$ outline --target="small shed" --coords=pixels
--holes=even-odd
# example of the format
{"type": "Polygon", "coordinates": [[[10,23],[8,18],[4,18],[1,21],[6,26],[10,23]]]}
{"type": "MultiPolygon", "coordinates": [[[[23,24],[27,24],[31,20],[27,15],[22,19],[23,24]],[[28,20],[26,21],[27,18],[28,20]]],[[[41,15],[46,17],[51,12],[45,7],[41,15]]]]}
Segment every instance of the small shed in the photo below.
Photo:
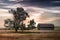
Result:
{"type": "Polygon", "coordinates": [[[43,24],[39,23],[37,26],[38,30],[54,30],[54,24],[43,24]]]}

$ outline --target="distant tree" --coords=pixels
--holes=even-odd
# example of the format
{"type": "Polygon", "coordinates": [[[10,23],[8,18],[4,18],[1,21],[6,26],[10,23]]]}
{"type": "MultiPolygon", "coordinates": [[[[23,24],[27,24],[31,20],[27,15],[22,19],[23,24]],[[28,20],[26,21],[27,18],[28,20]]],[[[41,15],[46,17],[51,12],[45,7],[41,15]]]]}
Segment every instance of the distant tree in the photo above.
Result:
{"type": "MultiPolygon", "coordinates": [[[[10,9],[12,10],[8,11],[14,15],[14,26],[16,33],[18,29],[23,27],[21,27],[21,22],[22,24],[25,19],[26,21],[26,17],[29,17],[28,13],[23,10],[25,9],[21,8],[17,7],[19,8],[16,8],[16,10],[10,9]]],[[[23,30],[23,29],[22,28],[22,30],[23,30]]]]}
{"type": "Polygon", "coordinates": [[[36,28],[35,25],[36,24],[33,18],[31,21],[30,19],[30,24],[28,25],[28,29],[32,29],[36,28]]]}
{"type": "Polygon", "coordinates": [[[4,26],[8,28],[9,29],[13,28],[13,21],[11,19],[8,19],[4,20],[4,26]]]}

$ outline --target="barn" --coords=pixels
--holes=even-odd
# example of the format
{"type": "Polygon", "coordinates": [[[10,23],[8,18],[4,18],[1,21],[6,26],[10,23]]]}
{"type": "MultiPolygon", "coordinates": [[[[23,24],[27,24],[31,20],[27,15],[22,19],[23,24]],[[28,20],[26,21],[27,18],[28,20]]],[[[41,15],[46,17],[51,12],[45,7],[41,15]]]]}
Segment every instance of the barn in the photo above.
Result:
{"type": "Polygon", "coordinates": [[[54,24],[43,24],[39,23],[37,26],[37,29],[40,30],[54,30],[54,24]]]}

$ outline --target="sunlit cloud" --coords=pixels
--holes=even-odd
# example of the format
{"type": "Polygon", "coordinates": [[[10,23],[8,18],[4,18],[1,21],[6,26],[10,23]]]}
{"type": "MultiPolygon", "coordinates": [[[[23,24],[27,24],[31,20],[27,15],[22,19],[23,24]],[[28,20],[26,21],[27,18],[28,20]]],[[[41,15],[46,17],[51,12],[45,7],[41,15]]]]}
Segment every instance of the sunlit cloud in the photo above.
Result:
{"type": "Polygon", "coordinates": [[[29,7],[27,8],[28,11],[26,11],[30,13],[31,16],[30,19],[34,19],[36,21],[36,23],[53,23],[53,24],[57,24],[55,26],[58,26],[58,22],[55,23],[55,21],[54,20],[58,21],[57,20],[60,20],[60,11],[59,10],[51,10],[51,9],[49,10],[49,9],[44,9],[45,8],[29,7]],[[30,10],[28,10],[30,8],[30,10]],[[32,9],[32,10],[31,9],[32,9]]]}

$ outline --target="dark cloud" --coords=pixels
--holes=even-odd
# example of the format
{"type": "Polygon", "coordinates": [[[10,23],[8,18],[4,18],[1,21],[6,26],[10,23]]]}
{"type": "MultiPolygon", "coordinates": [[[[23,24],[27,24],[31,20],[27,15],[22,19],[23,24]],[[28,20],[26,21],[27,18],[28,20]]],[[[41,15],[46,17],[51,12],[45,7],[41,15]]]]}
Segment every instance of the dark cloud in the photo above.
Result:
{"type": "Polygon", "coordinates": [[[7,3],[11,1],[8,0],[0,0],[0,2],[7,3]]]}
{"type": "Polygon", "coordinates": [[[43,1],[60,1],[58,0],[23,0],[26,1],[36,2],[43,1]]]}
{"type": "Polygon", "coordinates": [[[60,4],[59,6],[60,2],[58,0],[54,1],[48,0],[23,0],[26,2],[23,2],[24,4],[32,6],[41,7],[53,7],[60,6],[60,4]]]}

